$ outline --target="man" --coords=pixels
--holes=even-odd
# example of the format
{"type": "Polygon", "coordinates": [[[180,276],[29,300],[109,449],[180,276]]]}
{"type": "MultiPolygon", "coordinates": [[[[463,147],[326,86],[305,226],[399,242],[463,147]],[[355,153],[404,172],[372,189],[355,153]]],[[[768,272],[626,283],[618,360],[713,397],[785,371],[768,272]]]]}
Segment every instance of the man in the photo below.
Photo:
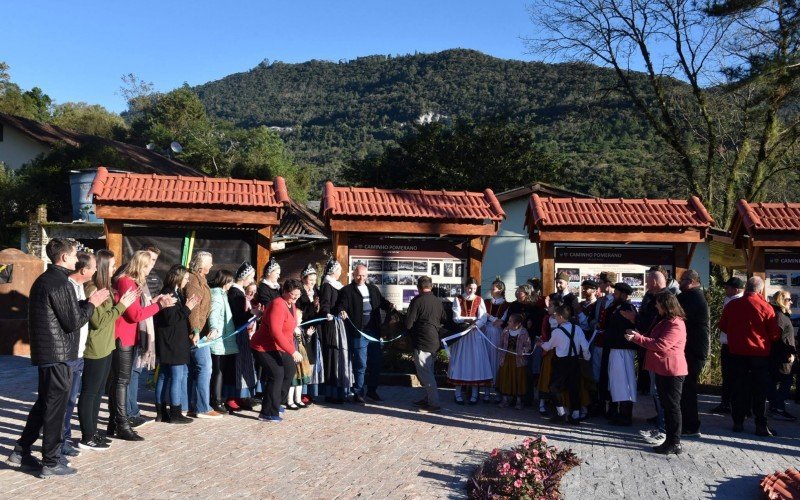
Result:
{"type": "MultiPolygon", "coordinates": [[[[147,371],[155,368],[155,342],[153,318],[149,318],[139,323],[139,338],[134,348],[133,361],[134,359],[128,390],[127,410],[130,426],[134,428],[150,423],[153,419],[142,416],[138,403],[138,392],[141,375],[147,371]]],[[[143,291],[141,298],[143,305],[149,305],[152,297],[158,297],[163,286],[162,281],[154,271],[155,266],[161,252],[155,245],[148,244],[142,246],[141,251],[147,251],[150,256],[150,266],[144,270],[146,277],[147,289],[143,291]]]]}
{"type": "Polygon", "coordinates": [[[439,330],[447,319],[441,300],[432,293],[433,282],[429,276],[423,276],[418,279],[417,286],[419,294],[411,300],[407,313],[404,326],[411,336],[413,348],[414,361],[417,375],[419,380],[426,392],[426,397],[414,404],[420,407],[420,412],[437,412],[441,410],[436,382],[434,369],[435,355],[439,348],[439,330]]]}
{"type": "MultiPolygon", "coordinates": [[[[720,357],[722,384],[722,392],[721,401],[719,405],[710,410],[714,414],[730,414],[731,388],[730,355],[728,345],[728,341],[726,333],[720,330],[720,335],[719,339],[721,348],[720,357]]],[[[737,277],[733,277],[725,282],[724,287],[725,297],[723,303],[723,309],[732,301],[742,297],[744,293],[745,284],[743,280],[737,277]]]]}
{"type": "Polygon", "coordinates": [[[34,281],[30,291],[28,323],[32,364],[38,367],[38,394],[36,402],[28,415],[25,427],[8,460],[9,465],[32,469],[41,468],[40,477],[45,478],[72,474],[76,472],[60,454],[63,439],[65,410],[71,387],[72,375],[69,362],[75,360],[78,352],[79,330],[90,318],[95,308],[108,298],[110,292],[106,289],[96,291],[86,302],[78,302],[73,286],[68,279],[70,272],[74,270],[77,259],[76,251],[77,241],[55,238],[46,245],[46,252],[51,262],[46,271],[34,281]],[[42,430],[42,464],[31,455],[31,447],[38,438],[42,430]]]}
{"type": "Polygon", "coordinates": [[[634,289],[622,281],[614,285],[613,304],[605,312],[605,342],[603,355],[607,360],[608,387],[612,403],[612,408],[608,415],[611,425],[632,426],[632,410],[637,398],[637,387],[635,367],[635,358],[638,347],[624,338],[627,330],[635,328],[635,324],[622,314],[627,311],[635,311],[635,306],[628,300],[634,289]]]}
{"type": "Polygon", "coordinates": [[[682,436],[687,437],[699,437],[700,422],[697,403],[697,386],[700,374],[706,362],[710,349],[710,313],[708,304],[700,284],[699,274],[694,270],[689,269],[681,275],[679,283],[681,293],[677,296],[678,300],[686,315],[685,320],[687,337],[685,351],[688,368],[688,374],[684,380],[681,398],[682,426],[682,436]]]}
{"type": "Polygon", "coordinates": [[[564,302],[572,311],[572,316],[569,320],[578,325],[577,315],[579,311],[579,300],[569,289],[569,283],[570,277],[569,273],[563,271],[558,273],[555,283],[556,292],[562,297],[564,302]]]}
{"type": "Polygon", "coordinates": [[[597,401],[593,405],[591,414],[595,416],[606,412],[606,404],[610,399],[608,392],[608,379],[607,375],[608,351],[604,349],[604,330],[607,310],[614,302],[613,286],[618,277],[615,272],[600,272],[599,281],[598,293],[604,294],[595,301],[595,311],[589,325],[593,335],[590,341],[592,369],[592,374],[597,386],[597,401]]]}
{"type": "Polygon", "coordinates": [[[586,335],[590,337],[592,330],[590,325],[593,323],[596,310],[598,286],[597,282],[590,280],[584,280],[581,285],[581,296],[583,300],[579,303],[578,312],[578,317],[579,325],[586,335]]]}
{"type": "Polygon", "coordinates": [[[776,432],[767,425],[766,406],[767,389],[770,382],[770,363],[769,356],[772,344],[780,338],[780,331],[774,309],[763,297],[764,283],[762,278],[755,276],[747,281],[743,297],[732,301],[724,308],[718,324],[720,330],[727,334],[731,375],[731,395],[733,427],[733,432],[742,432],[745,415],[748,411],[752,411],[756,428],[756,435],[764,437],[776,436],[776,432]]]}
{"type": "Polygon", "coordinates": [[[360,264],[354,269],[351,282],[340,290],[334,311],[345,321],[348,334],[348,343],[351,353],[355,381],[353,387],[353,402],[360,405],[365,404],[364,391],[365,373],[369,371],[366,396],[375,402],[383,400],[376,392],[380,379],[382,350],[380,342],[370,342],[359,333],[359,330],[376,338],[380,337],[381,316],[379,310],[383,309],[388,312],[394,310],[395,306],[384,298],[376,286],[367,282],[367,266],[360,264]]]}
{"type": "MultiPolygon", "coordinates": [[[[63,440],[61,454],[70,457],[78,456],[81,452],[71,444],[71,420],[81,387],[81,382],[84,366],[83,356],[89,331],[88,322],[80,327],[77,359],[67,363],[72,370],[72,383],[65,411],[63,440]]],[[[67,278],[74,289],[78,303],[87,301],[84,290],[84,284],[91,280],[96,270],[95,258],[91,253],[80,251],[77,254],[77,261],[74,272],[67,278]]]]}

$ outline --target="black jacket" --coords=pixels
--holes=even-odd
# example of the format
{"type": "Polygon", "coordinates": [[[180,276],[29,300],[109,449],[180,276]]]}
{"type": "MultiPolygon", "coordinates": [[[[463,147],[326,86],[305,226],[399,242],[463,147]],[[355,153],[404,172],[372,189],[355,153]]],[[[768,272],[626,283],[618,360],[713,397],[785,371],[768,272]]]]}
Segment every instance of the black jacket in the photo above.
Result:
{"type": "MultiPolygon", "coordinates": [[[[314,309],[316,309],[314,302],[307,293],[304,287],[301,290],[301,295],[297,302],[297,307],[303,312],[303,320],[304,322],[318,317],[318,312],[314,309]]],[[[313,289],[315,298],[320,298],[320,289],[315,285],[313,289]]]]}
{"type": "Polygon", "coordinates": [[[437,297],[432,293],[422,293],[411,300],[405,320],[405,329],[411,334],[413,349],[434,354],[439,348],[439,329],[447,318],[441,299],[437,297]]]}
{"type": "Polygon", "coordinates": [[[627,330],[635,328],[635,324],[627,320],[621,313],[623,311],[636,311],[635,306],[627,301],[621,304],[612,304],[606,313],[605,327],[604,332],[604,347],[611,349],[619,349],[638,350],[638,346],[631,342],[625,340],[624,336],[627,330]]]}
{"type": "Polygon", "coordinates": [[[794,330],[790,317],[777,307],[773,306],[775,312],[778,325],[781,330],[781,336],[780,340],[773,342],[771,348],[770,357],[774,371],[780,374],[787,375],[791,373],[793,364],[787,362],[789,356],[796,353],[795,337],[794,330]]]}
{"type": "Polygon", "coordinates": [[[338,315],[341,311],[345,311],[351,321],[345,321],[349,335],[354,338],[357,334],[353,329],[353,325],[358,329],[362,331],[369,331],[379,336],[381,329],[381,318],[379,309],[384,309],[386,312],[391,310],[392,304],[384,298],[376,286],[370,283],[366,283],[369,293],[372,310],[369,319],[368,324],[363,325],[363,298],[356,284],[353,282],[342,288],[339,292],[337,302],[334,308],[334,315],[338,315]]]}
{"type": "Polygon", "coordinates": [[[281,295],[280,287],[276,289],[269,286],[261,280],[257,286],[257,291],[256,296],[258,301],[262,306],[266,307],[273,300],[281,295]]]}
{"type": "Polygon", "coordinates": [[[94,310],[94,306],[87,301],[78,301],[74,287],[68,280],[70,271],[60,266],[50,264],[45,272],[36,279],[31,287],[28,312],[31,361],[33,365],[39,365],[71,361],[77,359],[81,326],[87,323],[94,310]]]}
{"type": "Polygon", "coordinates": [[[160,363],[177,365],[188,364],[192,345],[189,335],[190,331],[189,320],[190,310],[186,307],[183,294],[172,290],[164,289],[160,293],[173,295],[177,300],[175,306],[161,309],[154,317],[154,325],[156,344],[156,353],[160,363]]]}
{"type": "Polygon", "coordinates": [[[246,306],[247,302],[244,292],[240,289],[234,286],[232,286],[227,293],[228,300],[232,315],[232,320],[236,329],[237,329],[244,325],[252,316],[246,306]]]}
{"type": "Polygon", "coordinates": [[[677,298],[686,315],[685,321],[687,336],[685,350],[686,355],[701,360],[707,359],[710,349],[710,315],[708,303],[701,288],[697,287],[680,293],[677,298]]]}

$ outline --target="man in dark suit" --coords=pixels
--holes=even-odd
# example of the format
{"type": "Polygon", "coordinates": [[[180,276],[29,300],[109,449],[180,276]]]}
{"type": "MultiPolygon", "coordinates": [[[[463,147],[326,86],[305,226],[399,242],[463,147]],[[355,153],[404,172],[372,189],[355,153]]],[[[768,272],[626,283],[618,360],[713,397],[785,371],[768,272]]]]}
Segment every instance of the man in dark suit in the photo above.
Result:
{"type": "Polygon", "coordinates": [[[696,271],[689,269],[681,275],[679,283],[681,292],[678,296],[678,300],[686,315],[685,320],[687,336],[685,352],[689,372],[684,381],[681,398],[681,403],[683,435],[689,437],[699,437],[700,422],[697,403],[697,387],[700,374],[706,362],[710,348],[710,314],[708,304],[700,284],[699,275],[696,271]]]}
{"type": "Polygon", "coordinates": [[[353,387],[353,403],[364,405],[364,390],[365,374],[368,373],[366,397],[374,401],[382,401],[377,392],[382,362],[381,343],[368,340],[358,332],[363,332],[375,338],[380,338],[381,315],[380,308],[388,312],[394,310],[395,306],[384,298],[376,286],[367,282],[367,267],[360,264],[354,269],[351,283],[345,286],[340,290],[334,312],[344,318],[348,334],[348,343],[351,354],[355,381],[353,387]]]}

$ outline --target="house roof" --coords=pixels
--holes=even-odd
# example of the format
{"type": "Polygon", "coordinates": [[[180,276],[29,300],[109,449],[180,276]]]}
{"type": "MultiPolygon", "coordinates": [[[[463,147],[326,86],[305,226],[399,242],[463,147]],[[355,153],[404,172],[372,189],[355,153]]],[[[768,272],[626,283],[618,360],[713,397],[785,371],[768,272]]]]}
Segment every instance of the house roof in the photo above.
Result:
{"type": "Polygon", "coordinates": [[[93,144],[114,149],[122,158],[124,163],[117,165],[107,165],[112,168],[132,171],[138,173],[150,173],[170,175],[181,175],[200,176],[204,174],[196,169],[139,146],[101,137],[71,131],[53,125],[8,114],[0,113],[0,123],[13,127],[25,135],[36,141],[52,147],[62,143],[75,147],[93,144]]]}
{"type": "Polygon", "coordinates": [[[592,197],[588,194],[562,188],[541,182],[536,183],[502,192],[496,195],[497,199],[502,203],[520,198],[527,197],[534,193],[538,194],[541,196],[547,196],[559,198],[573,197],[580,198],[587,198],[592,197]]]}
{"type": "Polygon", "coordinates": [[[454,191],[401,190],[355,187],[336,187],[330,181],[325,184],[322,200],[321,213],[326,220],[334,218],[374,218],[388,220],[442,220],[471,223],[489,221],[498,222],[505,218],[505,213],[490,188],[480,192],[454,191]]]}
{"type": "Polygon", "coordinates": [[[714,221],[700,200],[694,196],[688,200],[662,199],[643,199],[557,198],[541,197],[532,194],[526,216],[526,225],[542,228],[563,227],[574,229],[587,229],[621,228],[637,230],[699,228],[705,229],[711,226],[714,221]]]}
{"type": "Polygon", "coordinates": [[[800,231],[800,203],[750,203],[743,199],[737,201],[737,216],[741,218],[744,226],[750,234],[757,231],[777,231],[781,232],[792,231],[800,231]]]}
{"type": "Polygon", "coordinates": [[[247,208],[276,208],[288,205],[290,201],[284,179],[276,176],[275,181],[245,180],[229,178],[170,176],[151,174],[113,173],[100,166],[91,188],[96,202],[137,203],[145,203],[161,205],[181,205],[247,208]]]}
{"type": "Polygon", "coordinates": [[[324,223],[311,209],[301,204],[291,200],[288,207],[284,212],[281,218],[279,226],[275,229],[275,238],[293,238],[328,239],[329,235],[324,223]]]}

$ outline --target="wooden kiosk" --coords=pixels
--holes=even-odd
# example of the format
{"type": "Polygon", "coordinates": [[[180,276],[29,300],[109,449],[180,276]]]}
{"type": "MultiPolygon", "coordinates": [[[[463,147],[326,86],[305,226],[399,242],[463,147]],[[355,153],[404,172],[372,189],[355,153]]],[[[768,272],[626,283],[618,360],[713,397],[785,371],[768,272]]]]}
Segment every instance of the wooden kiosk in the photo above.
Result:
{"type": "Polygon", "coordinates": [[[468,277],[475,278],[480,284],[482,262],[490,237],[496,234],[505,214],[493,192],[489,188],[482,192],[405,190],[334,186],[332,182],[327,182],[324,187],[320,213],[331,233],[333,254],[345,269],[340,280],[346,284],[350,278],[349,270],[359,263],[366,263],[370,272],[369,279],[378,286],[391,287],[395,300],[400,296],[406,305],[415,289],[415,278],[421,275],[430,275],[439,288],[449,290],[448,297],[457,294],[464,279],[468,277]]]}
{"type": "MultiPolygon", "coordinates": [[[[696,246],[705,239],[713,220],[700,200],[696,196],[686,200],[662,199],[639,199],[561,198],[540,197],[534,193],[530,199],[525,218],[525,225],[531,242],[537,243],[544,294],[554,293],[557,250],[566,245],[574,245],[572,254],[577,255],[585,254],[601,265],[605,256],[610,260],[629,248],[645,254],[639,263],[643,266],[669,263],[675,277],[690,267],[696,246]],[[653,250],[659,250],[652,258],[646,255],[653,250]]],[[[583,278],[578,275],[577,283],[583,278]]]]}
{"type": "Polygon", "coordinates": [[[145,226],[155,233],[167,226],[183,225],[192,227],[235,228],[245,229],[254,233],[257,271],[260,271],[270,258],[270,244],[273,230],[280,222],[283,210],[290,202],[284,179],[277,176],[274,181],[244,180],[228,178],[169,176],[150,174],[112,173],[100,166],[92,187],[97,216],[103,219],[107,247],[118,256],[123,256],[123,234],[127,225],[145,226]]]}

